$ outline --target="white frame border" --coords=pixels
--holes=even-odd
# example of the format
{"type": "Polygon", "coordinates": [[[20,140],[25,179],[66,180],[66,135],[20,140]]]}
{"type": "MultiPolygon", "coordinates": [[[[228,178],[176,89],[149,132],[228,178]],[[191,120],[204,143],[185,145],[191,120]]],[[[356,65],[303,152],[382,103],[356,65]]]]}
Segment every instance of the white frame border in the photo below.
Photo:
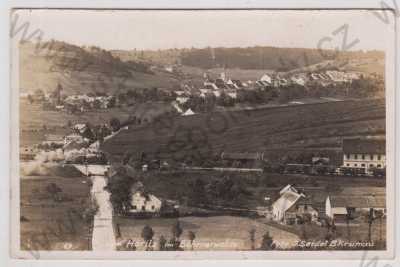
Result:
{"type": "MultiPolygon", "coordinates": [[[[117,8],[126,9],[209,9],[250,9],[300,9],[325,9],[380,8],[380,1],[364,1],[362,4],[356,1],[333,1],[317,3],[314,1],[303,1],[301,4],[295,1],[280,1],[266,3],[261,1],[232,1],[228,4],[227,2],[218,0],[214,1],[207,0],[200,3],[184,1],[154,1],[150,2],[138,1],[98,1],[98,4],[91,1],[82,1],[78,2],[70,1],[41,1],[37,3],[28,0],[7,2],[2,10],[3,18],[5,22],[1,28],[2,32],[7,34],[2,35],[5,42],[2,44],[10,44],[8,40],[9,14],[10,8],[24,7],[35,8],[105,8],[113,9],[117,8]]],[[[391,121],[387,121],[387,126],[394,126],[387,129],[387,135],[393,135],[393,141],[395,141],[394,137],[397,136],[399,124],[399,112],[396,107],[399,102],[399,95],[395,91],[399,83],[399,56],[397,51],[392,55],[395,59],[395,65],[389,66],[396,74],[395,80],[393,80],[393,94],[387,95],[388,106],[387,115],[392,114],[391,121]],[[389,100],[391,103],[389,107],[389,100]]],[[[5,97],[0,99],[0,105],[3,110],[0,114],[2,121],[8,121],[8,131],[1,131],[5,155],[1,154],[3,162],[7,162],[10,167],[10,157],[11,153],[9,144],[11,123],[10,116],[10,97],[5,97]]],[[[9,200],[10,195],[8,179],[10,169],[6,166],[1,168],[1,174],[3,174],[3,187],[1,189],[0,199],[3,210],[10,211],[10,205],[9,200]]],[[[6,258],[6,262],[13,266],[23,266],[20,264],[29,264],[33,266],[37,266],[42,265],[42,260],[33,261],[29,260],[22,261],[9,258],[10,250],[8,242],[1,242],[1,259],[6,258]]],[[[10,52],[10,48],[1,50],[2,56],[7,64],[2,65],[3,85],[5,91],[4,96],[8,96],[9,92],[7,88],[10,88],[9,80],[10,74],[10,52]]],[[[398,168],[399,158],[399,145],[396,141],[388,145],[389,150],[394,147],[396,149],[392,153],[391,161],[394,168],[389,172],[393,174],[393,177],[399,176],[398,168]]],[[[0,232],[0,239],[8,241],[10,239],[9,232],[9,216],[3,216],[0,221],[3,231],[0,232]]],[[[382,260],[378,262],[377,267],[387,264],[394,266],[395,262],[399,263],[397,255],[395,261],[391,260],[382,260]]],[[[309,261],[301,261],[308,264],[304,266],[312,266],[317,262],[330,266],[329,262],[325,261],[309,261]]],[[[399,184],[396,180],[393,184],[387,186],[388,189],[399,191],[399,184]]],[[[278,260],[280,261],[274,261],[274,265],[280,265],[285,263],[296,263],[292,261],[278,260]]],[[[394,229],[394,236],[393,241],[400,240],[398,229],[394,229]]],[[[396,26],[395,46],[399,47],[398,35],[399,31],[396,26]]],[[[153,252],[151,256],[141,257],[142,255],[137,254],[138,258],[143,259],[155,259],[153,252]]],[[[397,205],[393,211],[398,222],[399,207],[397,205]]],[[[227,260],[236,258],[235,255],[225,255],[222,259],[227,260]]],[[[95,262],[89,261],[74,261],[74,264],[80,262],[84,264],[96,264],[95,262]]],[[[197,252],[189,259],[198,258],[195,256],[210,252],[197,252]]],[[[289,258],[297,253],[292,251],[283,256],[289,258]]],[[[397,193],[392,195],[397,199],[392,199],[399,204],[399,197],[397,193]]],[[[356,263],[353,261],[341,261],[337,264],[352,263],[356,263]]],[[[366,267],[369,261],[365,261],[364,265],[361,265],[358,260],[357,265],[366,267]]],[[[202,255],[201,259],[210,258],[211,255],[202,255]]],[[[237,257],[240,259],[246,259],[248,255],[244,255],[237,257]]],[[[115,265],[115,261],[107,261],[107,265],[109,263],[115,265]]],[[[253,260],[257,258],[255,254],[250,256],[253,260]]],[[[108,258],[108,253],[105,253],[102,258],[108,258]]],[[[56,261],[63,266],[66,262],[56,261]]],[[[321,257],[321,252],[317,252],[317,256],[321,257]]],[[[62,255],[52,254],[57,258],[62,255]]],[[[265,260],[265,252],[262,252],[263,258],[265,260]]],[[[389,5],[394,2],[386,1],[389,5]]],[[[178,258],[185,259],[185,255],[178,258]]],[[[398,247],[396,242],[393,247],[398,247]]],[[[333,257],[327,257],[332,261],[333,257]]],[[[119,259],[125,258],[120,255],[119,259]]],[[[166,257],[172,259],[177,257],[166,257]]],[[[368,252],[369,256],[374,256],[368,252]]],[[[393,221],[393,226],[396,225],[393,221]]]]}

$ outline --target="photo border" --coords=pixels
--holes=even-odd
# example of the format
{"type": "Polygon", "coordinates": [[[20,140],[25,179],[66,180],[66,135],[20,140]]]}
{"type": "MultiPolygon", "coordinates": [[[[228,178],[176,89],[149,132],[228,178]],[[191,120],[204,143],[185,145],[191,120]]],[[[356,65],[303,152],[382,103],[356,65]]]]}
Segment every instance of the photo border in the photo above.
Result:
{"type": "MultiPolygon", "coordinates": [[[[396,93],[399,78],[398,71],[398,52],[394,48],[398,47],[398,38],[397,17],[395,25],[395,34],[393,44],[393,53],[390,57],[394,59],[391,63],[386,56],[386,74],[391,70],[393,76],[386,88],[386,103],[387,109],[386,109],[387,159],[388,171],[394,178],[398,177],[398,172],[396,166],[398,166],[398,157],[399,145],[395,139],[395,134],[398,133],[398,111],[395,104],[399,102],[399,97],[396,93]]],[[[279,258],[289,258],[293,260],[304,259],[314,258],[330,260],[339,258],[331,253],[331,251],[318,251],[316,255],[312,255],[312,251],[305,251],[308,257],[296,257],[299,251],[283,251],[251,252],[242,251],[238,252],[221,252],[225,255],[219,255],[218,260],[239,259],[269,259],[273,260],[277,259],[275,255],[284,252],[279,258]],[[242,254],[238,258],[237,254],[242,254]],[[327,255],[320,255],[327,253],[327,255]]],[[[389,179],[386,186],[388,199],[387,197],[388,204],[393,203],[393,205],[388,206],[388,210],[392,210],[393,217],[390,219],[393,229],[393,239],[387,239],[387,248],[391,247],[390,254],[385,254],[384,257],[394,258],[394,252],[397,244],[395,241],[400,239],[394,237],[398,236],[398,231],[395,227],[398,213],[398,205],[396,208],[395,203],[399,203],[398,198],[398,182],[394,179],[389,179]],[[389,189],[393,191],[389,194],[389,189]]],[[[180,253],[172,252],[176,255],[165,256],[167,253],[171,255],[171,252],[153,252],[149,253],[136,251],[135,254],[135,260],[140,259],[160,260],[165,259],[209,259],[217,254],[222,254],[218,251],[208,252],[198,251],[200,252],[180,252],[186,255],[179,255],[180,253]],[[187,257],[188,253],[192,253],[194,256],[187,257]],[[155,253],[160,255],[160,257],[155,257],[155,253]]],[[[18,146],[19,141],[12,137],[14,132],[14,137],[18,126],[18,105],[15,105],[18,94],[14,89],[10,91],[11,96],[12,110],[10,116],[10,128],[13,129],[10,133],[12,147],[14,151],[10,151],[11,159],[10,163],[12,176],[18,173],[18,151],[15,150],[18,146]],[[17,162],[17,164],[12,164],[17,162]]],[[[110,259],[110,255],[112,258],[132,260],[132,252],[115,252],[119,255],[111,255],[115,253],[102,253],[101,257],[92,258],[91,255],[84,254],[93,254],[93,252],[71,252],[70,251],[60,253],[51,251],[48,259],[65,259],[63,253],[74,254],[79,258],[73,257],[75,259],[90,259],[110,259]],[[129,254],[126,258],[123,254],[129,254]]],[[[24,7],[41,8],[45,6],[57,9],[63,7],[69,7],[69,9],[77,9],[84,8],[91,9],[98,6],[89,5],[83,6],[72,1],[67,1],[62,1],[54,3],[49,3],[50,1],[43,1],[38,5],[29,5],[24,7]],[[69,6],[65,3],[69,2],[69,6]],[[61,7],[59,2],[62,2],[61,7]]],[[[161,8],[155,8],[151,3],[144,8],[143,4],[135,7],[130,6],[122,8],[120,6],[116,9],[135,9],[158,10],[161,8]]],[[[15,203],[19,198],[19,193],[11,190],[12,202],[11,210],[15,210],[15,203]]],[[[273,9],[280,9],[290,10],[294,9],[290,7],[278,8],[275,3],[274,7],[251,8],[264,10],[273,9]]],[[[13,231],[15,231],[16,222],[15,219],[19,222],[19,210],[18,208],[17,217],[13,216],[13,220],[11,224],[13,231]]],[[[377,251],[368,251],[368,259],[375,257],[375,256],[382,257],[382,255],[373,253],[377,251]]],[[[362,258],[364,252],[358,253],[351,251],[352,256],[356,256],[358,260],[362,258]]],[[[103,5],[102,9],[115,9],[115,3],[108,3],[108,7],[103,5]]],[[[171,6],[167,8],[161,6],[163,10],[180,10],[183,8],[171,8],[171,6]]],[[[201,7],[197,8],[193,7],[186,7],[182,9],[205,9],[209,10],[211,8],[201,7]]],[[[32,258],[27,255],[18,253],[13,256],[32,258]]],[[[11,187],[15,189],[15,179],[10,179],[11,187]]],[[[242,7],[228,7],[233,10],[240,9],[250,9],[242,7]]],[[[342,252],[349,253],[349,251],[333,251],[336,255],[342,252]]],[[[15,72],[12,72],[12,77],[11,81],[15,81],[15,72]]],[[[327,8],[331,10],[340,10],[344,8],[327,8]]],[[[14,6],[14,4],[10,7],[20,7],[25,6],[19,4],[14,6]]],[[[17,3],[23,2],[24,3],[33,1],[14,1],[17,3]]],[[[14,70],[18,66],[10,64],[14,70]]],[[[18,85],[13,84],[12,88],[18,88],[18,85]]],[[[221,6],[216,9],[228,9],[221,6]]],[[[311,9],[321,9],[317,6],[311,9]]],[[[391,225],[388,219],[387,226],[391,225]]],[[[343,9],[354,9],[349,7],[343,9]]],[[[45,252],[42,256],[47,256],[45,252]]],[[[301,9],[310,9],[306,7],[301,9]]],[[[304,254],[304,250],[300,252],[304,254]]],[[[72,259],[69,255],[68,259],[72,259]]],[[[356,8],[359,9],[366,9],[364,8],[356,8]]],[[[374,9],[370,7],[367,9],[374,9]]],[[[325,6],[323,9],[327,9],[325,6]]],[[[215,10],[213,7],[211,10],[215,10]]],[[[300,8],[294,8],[295,10],[300,8]]],[[[179,7],[179,2],[177,2],[179,7]]]]}

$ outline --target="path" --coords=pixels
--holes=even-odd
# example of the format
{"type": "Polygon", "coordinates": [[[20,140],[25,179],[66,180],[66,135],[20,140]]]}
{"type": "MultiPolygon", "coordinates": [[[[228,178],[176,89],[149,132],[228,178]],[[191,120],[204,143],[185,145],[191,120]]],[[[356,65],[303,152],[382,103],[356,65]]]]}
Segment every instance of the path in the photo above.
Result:
{"type": "Polygon", "coordinates": [[[116,249],[116,242],[112,224],[112,208],[111,204],[109,200],[110,194],[104,190],[104,186],[106,186],[106,181],[104,176],[93,176],[92,179],[93,183],[92,190],[92,195],[95,199],[99,207],[99,209],[94,217],[94,226],[92,236],[92,251],[111,251],[116,249]]]}
{"type": "Polygon", "coordinates": [[[106,179],[104,174],[108,166],[104,165],[74,165],[79,170],[86,176],[87,172],[88,172],[95,176],[91,176],[93,184],[92,186],[91,193],[93,198],[97,203],[99,208],[94,218],[94,223],[92,237],[92,251],[111,251],[116,250],[116,242],[112,222],[112,206],[110,202],[110,193],[103,189],[106,185],[106,179]]]}

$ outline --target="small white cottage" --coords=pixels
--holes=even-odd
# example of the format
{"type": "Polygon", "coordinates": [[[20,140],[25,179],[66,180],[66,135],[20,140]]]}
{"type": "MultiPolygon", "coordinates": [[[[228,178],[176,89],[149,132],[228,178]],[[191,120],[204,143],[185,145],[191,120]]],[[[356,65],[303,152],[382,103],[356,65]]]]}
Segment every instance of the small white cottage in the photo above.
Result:
{"type": "Polygon", "coordinates": [[[131,202],[131,207],[130,212],[133,213],[152,213],[157,214],[161,211],[162,202],[160,199],[153,195],[145,192],[144,188],[142,183],[138,182],[132,186],[131,193],[132,191],[131,202]]]}

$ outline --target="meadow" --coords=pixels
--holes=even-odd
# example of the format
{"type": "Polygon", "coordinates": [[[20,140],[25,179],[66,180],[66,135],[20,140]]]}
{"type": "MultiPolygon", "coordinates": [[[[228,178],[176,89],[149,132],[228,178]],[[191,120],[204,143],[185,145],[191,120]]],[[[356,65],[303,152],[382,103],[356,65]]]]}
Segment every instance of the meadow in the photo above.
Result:
{"type": "Polygon", "coordinates": [[[369,100],[356,100],[322,103],[295,105],[271,108],[260,108],[249,110],[216,112],[204,114],[196,114],[191,116],[167,117],[153,122],[147,125],[133,126],[126,130],[122,130],[118,134],[104,142],[102,149],[114,156],[121,156],[127,153],[139,154],[143,152],[158,158],[171,159],[182,161],[192,158],[199,160],[208,160],[213,156],[218,155],[222,152],[265,152],[265,158],[272,161],[291,154],[294,150],[298,155],[306,151],[316,153],[324,153],[340,159],[341,155],[341,143],[343,138],[371,136],[384,138],[386,129],[385,124],[385,102],[381,99],[371,99],[369,100]]]}
{"type": "Polygon", "coordinates": [[[72,177],[66,178],[60,177],[31,176],[27,177],[22,177],[20,181],[20,232],[21,236],[20,241],[22,250],[91,250],[91,231],[93,219],[88,212],[91,206],[90,193],[91,183],[89,179],[85,177],[72,177]],[[55,197],[48,189],[50,184],[54,184],[62,190],[55,197]]]}
{"type": "MultiPolygon", "coordinates": [[[[182,242],[181,245],[184,250],[250,250],[252,245],[249,231],[255,229],[255,240],[254,244],[256,248],[260,247],[262,236],[267,232],[277,241],[281,243],[294,243],[299,239],[296,235],[252,219],[244,217],[226,216],[213,216],[211,217],[185,217],[179,218],[179,222],[182,229],[182,234],[180,238],[182,242]],[[193,231],[196,237],[193,243],[193,249],[190,243],[188,236],[188,231],[193,231]]],[[[114,218],[115,224],[119,225],[121,236],[119,239],[119,249],[124,250],[127,248],[123,245],[130,239],[135,242],[137,250],[144,250],[143,241],[141,237],[141,231],[145,225],[150,226],[154,232],[155,249],[157,249],[157,243],[162,234],[168,241],[172,236],[171,230],[177,219],[162,218],[140,219],[135,219],[119,217],[114,218]]]]}

